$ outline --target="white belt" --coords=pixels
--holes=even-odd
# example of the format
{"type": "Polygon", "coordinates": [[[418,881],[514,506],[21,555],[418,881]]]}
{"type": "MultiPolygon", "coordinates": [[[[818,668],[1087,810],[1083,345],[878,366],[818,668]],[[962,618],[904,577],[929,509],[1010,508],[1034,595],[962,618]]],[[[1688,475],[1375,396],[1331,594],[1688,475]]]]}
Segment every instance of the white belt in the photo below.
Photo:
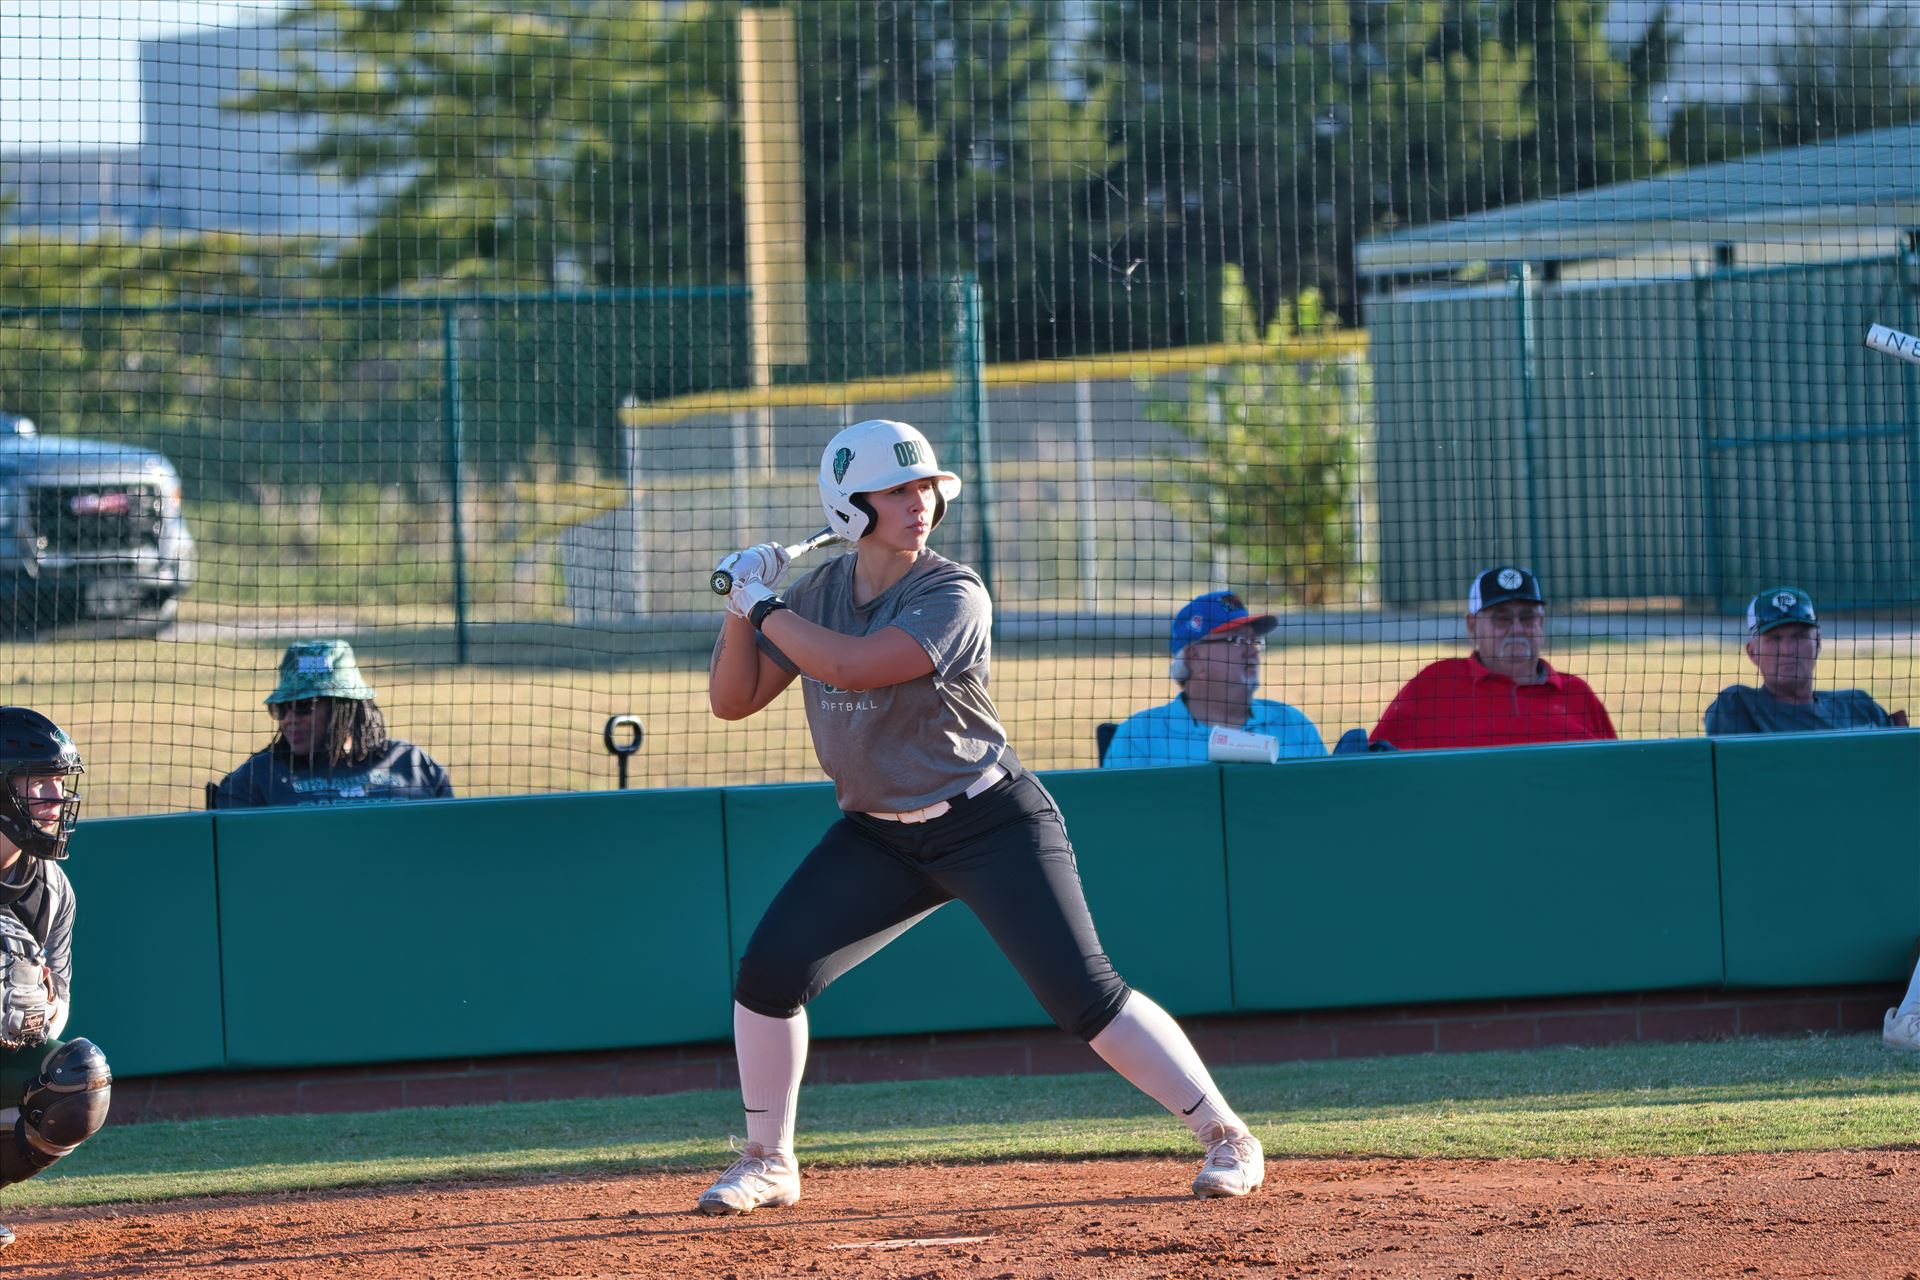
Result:
{"type": "MultiPolygon", "coordinates": [[[[944,800],[923,808],[905,812],[869,812],[867,816],[877,819],[908,824],[922,823],[945,815],[952,807],[952,801],[944,800]]],[[[965,790],[963,798],[972,799],[980,795],[1007,776],[1005,768],[996,764],[965,790]]]]}

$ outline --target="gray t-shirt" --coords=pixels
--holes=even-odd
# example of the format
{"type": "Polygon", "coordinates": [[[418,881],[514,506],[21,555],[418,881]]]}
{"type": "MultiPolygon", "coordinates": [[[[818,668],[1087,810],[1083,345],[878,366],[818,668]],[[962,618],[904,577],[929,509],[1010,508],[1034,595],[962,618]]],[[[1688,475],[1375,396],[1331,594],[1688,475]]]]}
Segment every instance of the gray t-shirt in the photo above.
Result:
{"type": "MultiPolygon", "coordinates": [[[[863,691],[840,690],[801,673],[802,692],[817,758],[835,784],[839,807],[848,812],[902,812],[922,808],[961,793],[1007,753],[1007,739],[988,691],[992,601],[976,572],[927,549],[901,580],[864,606],[853,603],[854,554],[845,554],[823,565],[792,586],[784,597],[797,616],[842,634],[865,637],[889,626],[901,628],[923,647],[935,665],[931,674],[889,687],[863,691]]],[[[764,634],[759,646],[788,672],[800,669],[764,634]]]]}
{"type": "Polygon", "coordinates": [[[1763,733],[1835,731],[1891,727],[1889,716],[1866,692],[1858,689],[1839,691],[1815,691],[1812,704],[1794,704],[1781,701],[1763,689],[1738,684],[1724,689],[1705,712],[1705,731],[1710,735],[1763,733]]]}

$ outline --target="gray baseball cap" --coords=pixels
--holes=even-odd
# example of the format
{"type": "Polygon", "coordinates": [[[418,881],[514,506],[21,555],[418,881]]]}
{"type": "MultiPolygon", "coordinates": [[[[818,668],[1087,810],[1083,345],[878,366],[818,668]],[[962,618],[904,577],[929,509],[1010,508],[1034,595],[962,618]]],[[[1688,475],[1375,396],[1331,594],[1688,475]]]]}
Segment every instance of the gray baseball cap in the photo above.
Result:
{"type": "Polygon", "coordinates": [[[271,705],[318,697],[363,700],[374,699],[375,691],[360,674],[351,646],[344,639],[296,641],[288,646],[280,662],[278,684],[264,701],[271,705]]]}

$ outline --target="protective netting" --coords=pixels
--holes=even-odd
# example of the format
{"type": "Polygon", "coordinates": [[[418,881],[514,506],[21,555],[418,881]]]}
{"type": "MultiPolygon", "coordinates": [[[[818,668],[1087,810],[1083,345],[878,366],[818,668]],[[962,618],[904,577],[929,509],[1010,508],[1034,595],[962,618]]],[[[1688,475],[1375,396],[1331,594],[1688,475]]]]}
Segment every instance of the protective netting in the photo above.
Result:
{"type": "MultiPolygon", "coordinates": [[[[783,5],[620,0],[435,0],[71,6],[0,4],[0,409],[38,424],[0,439],[0,586],[8,699],[53,715],[87,753],[90,813],[187,809],[276,732],[262,704],[293,641],[346,638],[394,736],[421,745],[467,796],[615,786],[602,728],[617,713],[644,722],[633,786],[817,779],[798,690],[744,724],[714,719],[704,689],[720,607],[706,577],[726,551],[819,529],[819,451],[841,425],[874,416],[914,422],[967,483],[933,546],[980,569],[997,606],[992,690],[1022,760],[1038,769],[1096,764],[1096,727],[1174,700],[1169,629],[1189,599],[1224,588],[1278,621],[1258,666],[1261,694],[1304,712],[1324,743],[1370,728],[1428,664],[1511,642],[1467,622],[1470,584],[1546,598],[1537,655],[1588,684],[1622,738],[1692,736],[1727,685],[1766,689],[1754,728],[1847,727],[1911,703],[1920,572],[1920,367],[1862,346],[1870,324],[1920,332],[1920,18],[1907,3],[1288,2],[1284,0],[799,0],[783,5]],[[1821,647],[1790,652],[1812,610],[1821,647]],[[1873,699],[1798,701],[1810,687],[1873,699]]],[[[1535,714],[1544,736],[1585,736],[1560,709],[1535,714]]],[[[1189,685],[1188,711],[1245,698],[1189,685]]]]}

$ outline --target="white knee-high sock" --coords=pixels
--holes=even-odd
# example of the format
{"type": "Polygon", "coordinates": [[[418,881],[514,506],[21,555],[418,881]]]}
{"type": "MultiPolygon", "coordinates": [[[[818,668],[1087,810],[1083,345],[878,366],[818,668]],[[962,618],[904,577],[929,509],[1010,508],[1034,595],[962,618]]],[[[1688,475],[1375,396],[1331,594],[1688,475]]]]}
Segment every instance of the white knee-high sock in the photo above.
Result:
{"type": "Polygon", "coordinates": [[[1119,1015],[1088,1043],[1116,1071],[1171,1112],[1180,1116],[1197,1137],[1203,1136],[1211,1125],[1223,1125],[1230,1131],[1245,1132],[1245,1125],[1225,1102],[1186,1035],[1171,1016],[1136,989],[1130,993],[1119,1015]]]}
{"type": "Polygon", "coordinates": [[[1896,1012],[1896,1016],[1905,1016],[1909,1014],[1920,1013],[1920,966],[1917,966],[1913,975],[1908,989],[1896,1012]]]}
{"type": "Polygon", "coordinates": [[[734,1034],[748,1140],[771,1152],[793,1154],[798,1095],[808,1047],[808,1023],[804,1008],[789,1019],[773,1018],[750,1011],[736,1002],[734,1008],[734,1034]]]}

